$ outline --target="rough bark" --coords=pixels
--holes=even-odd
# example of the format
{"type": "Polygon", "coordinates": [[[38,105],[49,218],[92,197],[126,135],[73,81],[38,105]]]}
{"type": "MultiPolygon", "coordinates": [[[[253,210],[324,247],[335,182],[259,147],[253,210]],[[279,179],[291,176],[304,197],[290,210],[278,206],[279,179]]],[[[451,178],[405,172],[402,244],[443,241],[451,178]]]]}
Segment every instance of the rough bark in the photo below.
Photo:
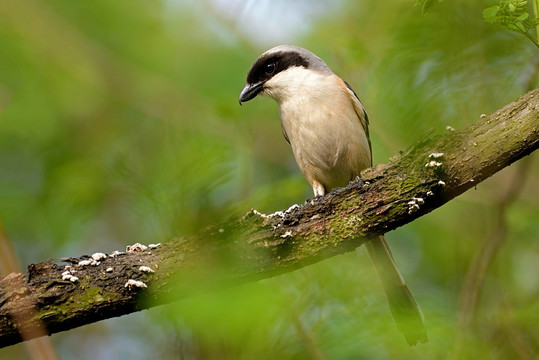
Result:
{"type": "Polygon", "coordinates": [[[44,326],[50,334],[176,300],[198,292],[255,280],[286,272],[331,256],[355,249],[370,237],[388,232],[413,220],[439,207],[503,168],[539,148],[539,89],[535,89],[494,113],[480,118],[478,122],[466,129],[454,131],[449,130],[440,135],[426,137],[407,151],[392,158],[390,162],[362,172],[362,181],[334,191],[325,196],[271,215],[264,215],[253,210],[238,218],[231,218],[190,236],[173,239],[156,248],[143,249],[136,247],[124,254],[107,257],[88,265],[79,264],[84,260],[92,261],[91,256],[61,259],[62,265],[51,260],[28,266],[28,275],[11,274],[0,280],[0,347],[20,342],[22,332],[25,339],[32,338],[32,330],[44,326]],[[129,279],[141,281],[147,288],[128,284],[129,279]]]}

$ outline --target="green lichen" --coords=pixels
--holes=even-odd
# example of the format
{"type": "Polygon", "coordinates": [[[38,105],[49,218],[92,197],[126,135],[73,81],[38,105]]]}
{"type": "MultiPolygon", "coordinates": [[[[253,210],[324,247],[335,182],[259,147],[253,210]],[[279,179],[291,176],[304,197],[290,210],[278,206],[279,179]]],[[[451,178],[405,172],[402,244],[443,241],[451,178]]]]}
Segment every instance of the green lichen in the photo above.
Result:
{"type": "Polygon", "coordinates": [[[122,299],[122,295],[115,292],[106,291],[98,287],[91,287],[88,283],[88,281],[82,281],[76,285],[80,287],[74,294],[62,302],[43,307],[36,313],[35,317],[45,322],[53,320],[56,321],[62,321],[68,318],[76,316],[76,312],[84,311],[96,305],[107,302],[108,304],[122,299]],[[80,289],[84,286],[84,290],[80,289]]]}

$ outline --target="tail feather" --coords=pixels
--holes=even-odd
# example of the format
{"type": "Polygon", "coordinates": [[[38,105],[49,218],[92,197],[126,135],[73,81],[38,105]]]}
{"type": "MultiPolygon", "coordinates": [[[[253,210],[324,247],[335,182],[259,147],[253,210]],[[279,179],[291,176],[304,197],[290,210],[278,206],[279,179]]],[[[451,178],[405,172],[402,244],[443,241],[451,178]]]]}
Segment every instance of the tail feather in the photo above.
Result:
{"type": "Polygon", "coordinates": [[[388,245],[384,237],[380,236],[365,243],[367,249],[385,291],[393,317],[397,326],[410,345],[414,345],[419,342],[423,343],[428,341],[424,321],[423,315],[419,307],[407,286],[395,263],[388,245]]]}

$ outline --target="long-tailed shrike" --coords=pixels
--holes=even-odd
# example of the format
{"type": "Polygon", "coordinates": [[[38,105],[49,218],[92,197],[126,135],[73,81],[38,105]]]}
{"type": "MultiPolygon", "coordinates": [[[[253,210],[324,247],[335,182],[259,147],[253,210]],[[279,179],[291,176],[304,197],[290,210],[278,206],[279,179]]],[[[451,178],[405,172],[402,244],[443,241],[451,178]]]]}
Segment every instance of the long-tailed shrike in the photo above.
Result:
{"type": "MultiPolygon", "coordinates": [[[[248,73],[246,83],[239,97],[240,104],[254,98],[258,95],[265,95],[274,99],[279,107],[282,130],[286,141],[290,144],[297,163],[303,174],[312,187],[315,196],[323,196],[333,188],[345,186],[357,177],[363,169],[372,166],[371,151],[368,129],[368,117],[361,102],[348,84],[332,72],[325,62],[308,50],[296,46],[282,45],[268,50],[257,59],[248,73]]],[[[396,266],[385,238],[381,236],[365,242],[369,254],[385,290],[393,317],[398,327],[410,345],[428,341],[423,321],[423,315],[396,266]]]]}

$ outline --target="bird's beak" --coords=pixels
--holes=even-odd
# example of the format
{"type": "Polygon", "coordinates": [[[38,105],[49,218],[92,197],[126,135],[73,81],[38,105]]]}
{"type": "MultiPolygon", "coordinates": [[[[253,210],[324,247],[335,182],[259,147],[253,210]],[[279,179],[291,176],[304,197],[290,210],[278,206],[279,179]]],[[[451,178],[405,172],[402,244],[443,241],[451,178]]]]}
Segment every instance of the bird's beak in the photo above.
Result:
{"type": "Polygon", "coordinates": [[[263,85],[264,85],[263,81],[258,83],[252,84],[247,83],[242,90],[239,96],[239,103],[241,106],[243,102],[246,102],[254,98],[263,90],[263,85]]]}

